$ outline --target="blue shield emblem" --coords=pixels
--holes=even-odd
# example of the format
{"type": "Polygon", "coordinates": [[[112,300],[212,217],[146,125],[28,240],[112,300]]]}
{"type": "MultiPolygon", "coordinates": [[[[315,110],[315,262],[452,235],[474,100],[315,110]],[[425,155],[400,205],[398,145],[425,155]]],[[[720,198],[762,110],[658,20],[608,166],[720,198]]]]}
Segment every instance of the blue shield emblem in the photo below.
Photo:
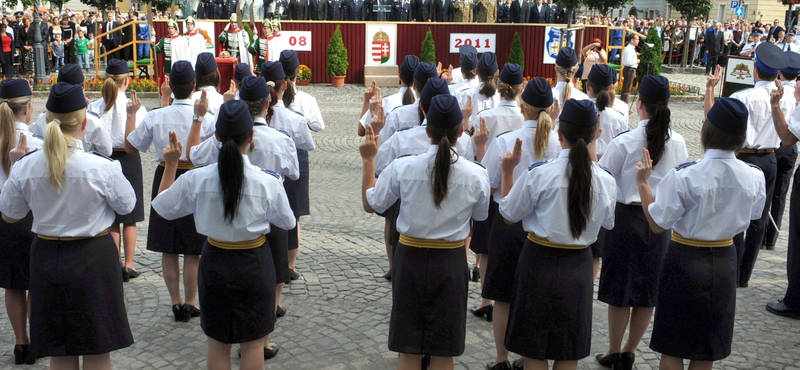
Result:
{"type": "Polygon", "coordinates": [[[547,39],[545,43],[546,52],[549,54],[552,59],[556,59],[558,57],[558,53],[561,47],[574,47],[573,43],[568,39],[564,39],[563,45],[559,45],[559,40],[561,33],[558,29],[554,27],[550,27],[547,35],[547,39]]]}

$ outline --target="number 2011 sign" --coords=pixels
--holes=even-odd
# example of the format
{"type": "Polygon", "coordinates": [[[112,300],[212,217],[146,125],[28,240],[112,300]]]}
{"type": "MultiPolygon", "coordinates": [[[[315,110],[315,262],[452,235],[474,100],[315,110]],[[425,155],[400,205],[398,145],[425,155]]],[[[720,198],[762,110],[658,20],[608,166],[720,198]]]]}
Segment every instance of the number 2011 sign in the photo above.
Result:
{"type": "Polygon", "coordinates": [[[287,49],[298,51],[311,51],[312,31],[281,31],[281,38],[283,38],[287,49]]]}
{"type": "Polygon", "coordinates": [[[496,34],[492,33],[490,34],[468,33],[450,33],[450,53],[459,53],[459,48],[464,45],[470,45],[476,48],[478,53],[489,52],[487,51],[495,52],[496,46],[496,34]]]}

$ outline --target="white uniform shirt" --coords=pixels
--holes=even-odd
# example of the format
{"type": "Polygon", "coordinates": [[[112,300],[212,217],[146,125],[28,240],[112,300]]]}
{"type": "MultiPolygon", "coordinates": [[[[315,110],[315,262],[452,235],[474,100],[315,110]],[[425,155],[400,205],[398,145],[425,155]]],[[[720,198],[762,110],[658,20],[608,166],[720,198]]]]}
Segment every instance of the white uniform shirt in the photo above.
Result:
{"type": "MultiPolygon", "coordinates": [[[[627,125],[629,114],[629,107],[627,103],[618,98],[615,98],[613,104],[612,109],[618,112],[623,116],[626,123],[625,126],[625,130],[627,130],[627,125]]],[[[562,106],[563,108],[563,103],[562,106]]]]}
{"type": "MultiPolygon", "coordinates": [[[[755,43],[757,42],[748,43],[743,47],[740,53],[741,53],[755,49],[762,43],[760,40],[759,42],[755,43]]],[[[749,55],[750,58],[754,58],[756,57],[756,53],[754,50],[753,53],[749,55]]]]}
{"type": "MultiPolygon", "coordinates": [[[[383,102],[384,114],[387,114],[393,110],[397,107],[402,105],[403,97],[404,93],[410,87],[400,87],[397,93],[384,97],[382,97],[383,102]]],[[[372,116],[370,110],[367,110],[364,114],[359,121],[364,128],[371,123],[372,116]]],[[[414,93],[415,98],[418,96],[414,93]]]]}
{"type": "Polygon", "coordinates": [[[379,133],[380,143],[386,142],[398,130],[402,128],[419,126],[421,123],[420,116],[419,99],[416,99],[414,103],[407,105],[397,107],[388,114],[384,126],[379,133]]]}
{"type": "Polygon", "coordinates": [[[498,135],[521,128],[524,121],[524,119],[517,101],[501,100],[496,107],[479,112],[473,126],[477,132],[480,127],[480,118],[484,118],[486,125],[489,130],[489,137],[486,144],[487,149],[498,135]]]}
{"type": "Polygon", "coordinates": [[[436,208],[433,199],[430,171],[434,163],[438,145],[430,145],[426,153],[397,159],[387,166],[373,188],[367,189],[366,194],[367,201],[376,212],[383,213],[399,199],[401,203],[397,223],[397,232],[415,238],[454,241],[462,241],[469,235],[471,218],[480,221],[485,220],[488,216],[490,190],[488,177],[484,168],[477,164],[463,158],[454,161],[451,167],[448,182],[448,196],[440,203],[440,208],[436,208]]]}
{"type": "Polygon", "coordinates": [[[523,229],[546,239],[553,243],[571,245],[587,246],[595,242],[600,228],[610,229],[614,228],[616,199],[616,184],[614,178],[596,163],[592,163],[592,200],[591,213],[587,221],[586,228],[578,239],[573,238],[570,229],[567,208],[569,195],[567,191],[569,180],[566,174],[570,149],[563,149],[556,159],[531,168],[517,178],[509,194],[500,201],[499,212],[506,220],[514,222],[522,221],[523,229]]]}
{"type": "Polygon", "coordinates": [[[275,129],[286,131],[295,143],[296,148],[302,150],[311,151],[315,150],[315,145],[306,119],[299,114],[285,107],[282,101],[278,100],[273,108],[274,112],[269,126],[275,129]]]}
{"type": "MultiPolygon", "coordinates": [[[[797,102],[794,95],[795,86],[797,81],[793,80],[791,81],[780,81],[784,89],[784,94],[781,100],[781,106],[782,108],[786,107],[786,110],[781,109],[784,113],[784,117],[790,117],[796,109],[796,104],[797,102]]],[[[800,50],[800,47],[797,48],[800,50]]]]}
{"type": "MultiPolygon", "coordinates": [[[[627,130],[627,119],[623,117],[621,113],[610,107],[606,107],[606,109],[599,112],[599,120],[602,130],[600,137],[595,142],[596,154],[598,159],[602,157],[608,145],[614,137],[627,130]]],[[[590,98],[589,100],[596,104],[596,98],[590,98]]]]}
{"type": "Polygon", "coordinates": [[[309,127],[312,131],[317,132],[324,130],[325,126],[316,98],[309,94],[298,90],[295,85],[294,89],[295,93],[294,101],[290,104],[289,109],[301,114],[307,121],[309,127]]]}
{"type": "MultiPolygon", "coordinates": [[[[431,139],[427,135],[426,128],[426,119],[421,126],[407,127],[398,131],[385,142],[381,144],[376,155],[376,175],[378,175],[394,160],[401,157],[425,153],[431,145],[431,139]]],[[[476,154],[475,149],[470,136],[463,134],[457,140],[456,149],[460,156],[470,160],[474,160],[476,154]]]]}
{"type": "Polygon", "coordinates": [[[622,59],[622,63],[624,67],[638,68],[638,64],[636,51],[634,45],[629,44],[623,49],[622,59]]]}
{"type": "Polygon", "coordinates": [[[687,238],[710,241],[728,239],[746,230],[752,220],[761,218],[766,196],[764,175],[759,169],[737,159],[733,152],[709,149],[704,158],[691,165],[682,166],[667,173],[657,187],[655,202],[649,205],[648,209],[655,223],[665,229],[670,229],[687,238]]]}
{"type": "Polygon", "coordinates": [[[497,189],[494,193],[494,201],[499,204],[502,194],[501,188],[502,172],[501,162],[504,155],[513,149],[517,138],[522,139],[522,155],[519,165],[515,167],[513,178],[518,178],[531,164],[556,158],[560,152],[561,148],[556,130],[551,130],[549,137],[547,146],[542,157],[540,158],[536,156],[534,146],[534,139],[537,128],[537,120],[528,120],[523,123],[522,128],[498,136],[491,146],[488,147],[483,159],[482,163],[487,169],[492,189],[497,189]]]}
{"type": "MultiPolygon", "coordinates": [[[[157,161],[163,161],[163,149],[169,145],[169,131],[175,132],[184,149],[191,129],[194,112],[193,101],[189,99],[178,99],[170,106],[148,112],[145,118],[135,130],[130,133],[127,139],[134,148],[141,152],[146,152],[153,143],[157,161]]],[[[216,116],[207,113],[204,118],[200,135],[201,141],[213,135],[215,131],[216,116]]],[[[180,160],[186,161],[186,150],[181,155],[180,160]]]]}
{"type": "Polygon", "coordinates": [[[23,219],[32,210],[34,218],[32,231],[37,234],[52,236],[71,237],[92,237],[111,226],[117,214],[128,214],[134,209],[136,198],[133,188],[123,174],[119,163],[98,155],[83,152],[81,141],[76,141],[77,147],[67,159],[60,192],[49,182],[46,159],[42,150],[30,153],[19,160],[13,167],[0,195],[0,212],[10,218],[23,219]]]}
{"type": "Polygon", "coordinates": [[[218,114],[220,106],[223,104],[224,100],[223,95],[218,92],[214,86],[202,86],[199,90],[194,92],[191,98],[193,102],[200,99],[203,90],[207,92],[208,106],[208,112],[214,115],[218,114]]]}
{"type": "Polygon", "coordinates": [[[782,51],[791,51],[796,53],[800,53],[800,45],[797,44],[793,42],[791,43],[784,43],[778,44],[782,51]]]}
{"type": "Polygon", "coordinates": [[[280,228],[288,230],[295,227],[296,222],[281,181],[277,177],[250,164],[247,156],[243,156],[245,173],[241,196],[236,215],[231,224],[225,223],[223,199],[218,171],[218,163],[191,170],[179,177],[171,187],[158,195],[152,202],[153,209],[165,219],[172,220],[189,215],[194,215],[195,226],[198,233],[219,241],[233,242],[253,240],[264,234],[269,234],[271,223],[280,228]]]}
{"type": "MultiPolygon", "coordinates": [[[[461,68],[459,67],[454,67],[451,72],[451,78],[452,76],[451,84],[459,84],[465,81],[461,72],[461,68]]],[[[451,93],[452,95],[452,90],[451,93]]]]}
{"type": "MultiPolygon", "coordinates": [[[[473,110],[469,120],[471,126],[479,125],[479,121],[477,118],[478,113],[484,110],[496,107],[500,102],[500,95],[497,91],[492,97],[488,98],[479,92],[483,85],[482,81],[477,88],[476,86],[472,91],[468,90],[468,94],[472,97],[473,110]]],[[[464,98],[464,103],[466,103],[468,99],[464,98]]]]}
{"type": "MultiPolygon", "coordinates": [[[[600,165],[604,166],[614,175],[617,185],[617,200],[623,204],[640,203],[641,200],[636,182],[636,164],[642,161],[642,149],[647,147],[646,126],[649,120],[641,120],[636,129],[624,133],[614,138],[608,146],[603,156],[599,161],[600,165]]],[[[655,190],[659,182],[671,169],[680,164],[687,162],[688,154],[684,139],[679,133],[669,130],[670,139],[665,143],[664,151],[658,164],[654,166],[649,181],[651,188],[655,190]]]]}
{"type": "MultiPolygon", "coordinates": [[[[90,152],[96,152],[108,156],[112,155],[113,145],[108,132],[105,127],[105,123],[100,115],[92,111],[87,110],[87,119],[86,132],[82,141],[85,151],[90,152]]],[[[32,125],[28,127],[29,131],[35,135],[43,136],[48,122],[46,120],[46,112],[43,112],[32,125]]],[[[29,145],[30,148],[30,140],[29,145]]]]}
{"type": "Polygon", "coordinates": [[[480,85],[480,80],[476,77],[469,80],[465,80],[459,83],[449,85],[448,88],[450,91],[451,95],[455,96],[460,106],[464,106],[467,102],[467,97],[472,91],[472,90],[480,85]]]}
{"type": "MultiPolygon", "coordinates": [[[[274,129],[267,126],[264,117],[255,118],[253,145],[252,151],[248,151],[247,156],[252,164],[260,168],[277,172],[282,182],[286,176],[292,180],[297,180],[299,176],[299,168],[295,144],[287,134],[274,129]]],[[[217,163],[222,143],[213,135],[191,149],[191,159],[194,164],[199,167],[217,163]]]]}
{"type": "MultiPolygon", "coordinates": [[[[773,124],[770,101],[770,93],[775,87],[775,83],[768,81],[758,81],[753,88],[741,90],[731,95],[731,98],[737,99],[743,102],[748,109],[748,120],[745,143],[743,144],[743,148],[759,149],[775,149],[779,147],[780,140],[773,124]]],[[[781,98],[779,104],[785,116],[789,116],[795,104],[781,98]]]]}
{"type": "MultiPolygon", "coordinates": [[[[114,106],[109,110],[104,112],[105,106],[105,100],[101,98],[89,104],[87,111],[94,112],[101,116],[105,130],[108,134],[111,141],[112,148],[124,149],[125,145],[125,133],[127,117],[126,105],[129,100],[126,96],[124,92],[118,92],[114,106]]],[[[145,107],[141,107],[136,113],[135,125],[138,126],[147,114],[145,107]]]]}
{"type": "Polygon", "coordinates": [[[564,105],[563,93],[565,88],[569,86],[571,93],[571,99],[580,100],[584,100],[589,99],[588,95],[587,95],[578,89],[571,83],[561,81],[557,83],[555,87],[552,90],[553,97],[559,101],[560,107],[564,105]]]}

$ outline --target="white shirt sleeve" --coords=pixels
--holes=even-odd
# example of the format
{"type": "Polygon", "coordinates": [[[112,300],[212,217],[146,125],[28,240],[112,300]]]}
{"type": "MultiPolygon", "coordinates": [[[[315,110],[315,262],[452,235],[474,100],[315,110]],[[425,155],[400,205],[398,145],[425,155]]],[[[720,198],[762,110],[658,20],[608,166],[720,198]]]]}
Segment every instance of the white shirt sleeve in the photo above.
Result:
{"type": "Polygon", "coordinates": [[[190,154],[192,163],[198,167],[206,166],[215,163],[217,163],[221,144],[215,137],[210,137],[195,146],[191,147],[190,154]]]}
{"type": "Polygon", "coordinates": [[[625,67],[631,67],[635,68],[638,64],[636,55],[635,48],[626,46],[623,52],[622,58],[622,62],[625,67]]]}
{"type": "Polygon", "coordinates": [[[282,186],[277,186],[277,197],[272,199],[266,200],[269,204],[265,207],[268,211],[267,217],[270,223],[284,230],[292,230],[296,225],[296,220],[293,212],[290,206],[285,190],[282,186]]]}
{"type": "Polygon", "coordinates": [[[122,172],[122,168],[120,162],[113,162],[114,169],[106,181],[106,200],[110,207],[118,214],[127,214],[133,211],[136,204],[137,198],[131,183],[127,180],[122,172]]]}
{"type": "Polygon", "coordinates": [[[518,222],[528,215],[534,212],[536,205],[536,201],[534,194],[535,185],[530,171],[526,171],[518,177],[508,194],[500,200],[499,211],[503,218],[512,222],[518,222]]]}
{"type": "Polygon", "coordinates": [[[19,181],[12,165],[9,177],[0,193],[0,212],[6,216],[15,219],[21,219],[25,217],[30,210],[29,206],[25,198],[19,185],[19,181]]]}
{"type": "Polygon", "coordinates": [[[130,144],[140,152],[147,152],[153,141],[153,129],[151,121],[152,117],[152,112],[147,114],[139,126],[138,126],[128,135],[127,139],[130,144]]]}
{"type": "Polygon", "coordinates": [[[178,177],[174,183],[167,189],[162,192],[152,201],[151,205],[156,212],[162,217],[168,220],[173,220],[195,213],[196,209],[196,193],[192,193],[190,187],[191,175],[187,173],[182,176],[178,177]]]}
{"type": "Polygon", "coordinates": [[[366,190],[366,195],[367,201],[374,211],[381,213],[385,212],[390,207],[400,198],[400,189],[399,182],[396,178],[395,167],[397,161],[392,161],[386,168],[378,178],[374,187],[366,190]]]}
{"type": "MultiPolygon", "coordinates": [[[[674,169],[667,173],[657,186],[654,193],[658,195],[653,203],[649,205],[648,210],[654,222],[660,227],[664,229],[671,229],[673,224],[681,218],[685,214],[684,200],[685,190],[682,183],[677,175],[677,171],[674,169]]],[[[762,212],[759,211],[759,218],[762,212]]],[[[763,210],[763,207],[759,209],[763,210]]]]}

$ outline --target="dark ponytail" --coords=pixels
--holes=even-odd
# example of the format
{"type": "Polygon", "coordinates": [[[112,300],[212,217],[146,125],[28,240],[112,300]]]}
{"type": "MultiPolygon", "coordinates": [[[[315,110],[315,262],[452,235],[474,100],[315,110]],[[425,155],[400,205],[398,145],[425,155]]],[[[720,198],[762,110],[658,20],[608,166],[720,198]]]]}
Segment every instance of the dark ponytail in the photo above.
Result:
{"type": "Polygon", "coordinates": [[[448,181],[451,170],[451,165],[457,161],[458,157],[454,160],[452,159],[453,149],[456,145],[461,127],[457,125],[451,128],[445,129],[429,126],[427,128],[433,142],[439,146],[436,154],[433,168],[431,169],[430,176],[432,180],[432,190],[434,203],[437,209],[441,209],[441,204],[448,195],[448,181]]]}
{"type": "Polygon", "coordinates": [[[401,73],[400,77],[401,81],[405,84],[407,88],[402,97],[402,105],[406,105],[414,103],[416,99],[411,87],[414,82],[413,78],[413,74],[410,76],[403,76],[401,73]]]}
{"type": "Polygon", "coordinates": [[[663,100],[659,101],[643,95],[639,95],[639,100],[642,101],[645,110],[650,117],[645,129],[647,141],[647,148],[650,154],[654,166],[658,164],[664,152],[666,143],[670,138],[669,134],[671,118],[671,113],[667,105],[669,100],[663,100]]]}
{"type": "MultiPolygon", "coordinates": [[[[277,103],[278,99],[277,89],[279,88],[276,83],[277,82],[271,81],[267,81],[268,88],[270,92],[269,97],[269,104],[267,110],[266,120],[269,126],[270,122],[271,124],[271,119],[274,113],[274,107],[277,103]]],[[[279,83],[284,83],[282,79],[279,83]]],[[[284,94],[285,96],[285,91],[284,94]]]]}
{"type": "Polygon", "coordinates": [[[284,70],[285,76],[286,74],[285,82],[287,86],[282,99],[285,107],[288,108],[293,102],[295,98],[295,93],[294,82],[299,71],[299,67],[292,70],[284,70]]]}
{"type": "Polygon", "coordinates": [[[496,82],[494,78],[496,74],[491,76],[485,76],[479,73],[479,76],[483,84],[478,92],[488,98],[492,98],[495,94],[497,90],[496,82]]]}
{"type": "Polygon", "coordinates": [[[585,230],[591,213],[592,197],[592,165],[588,145],[592,141],[598,125],[588,126],[580,126],[561,120],[558,128],[570,146],[569,164],[567,168],[568,184],[568,217],[572,238],[578,239],[585,230]]]}
{"type": "Polygon", "coordinates": [[[218,172],[223,198],[224,219],[228,224],[232,223],[236,216],[241,197],[241,193],[244,182],[244,164],[240,148],[243,143],[250,137],[252,131],[238,137],[219,137],[223,144],[219,152],[218,159],[218,172]]]}
{"type": "Polygon", "coordinates": [[[590,81],[587,81],[589,85],[592,89],[596,96],[596,100],[595,104],[599,111],[604,111],[607,107],[612,107],[614,103],[615,95],[613,89],[609,90],[608,87],[604,87],[596,84],[590,81]]]}

